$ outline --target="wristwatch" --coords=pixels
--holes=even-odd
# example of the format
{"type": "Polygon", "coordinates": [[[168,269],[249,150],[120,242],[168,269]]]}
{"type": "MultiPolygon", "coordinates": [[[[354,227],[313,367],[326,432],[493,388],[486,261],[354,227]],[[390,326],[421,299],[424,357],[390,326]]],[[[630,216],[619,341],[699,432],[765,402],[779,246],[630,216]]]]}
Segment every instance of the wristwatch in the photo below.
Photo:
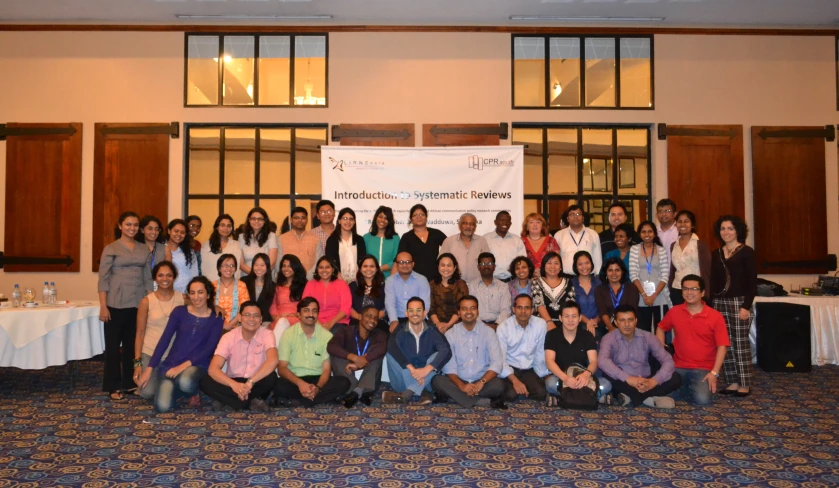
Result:
{"type": "Polygon", "coordinates": [[[136,369],[136,367],[142,366],[142,360],[141,358],[137,358],[133,360],[133,365],[136,369]]]}
{"type": "Polygon", "coordinates": [[[715,371],[711,370],[710,372],[715,378],[719,379],[719,373],[715,371]]]}
{"type": "Polygon", "coordinates": [[[485,384],[486,382],[487,381],[483,378],[480,378],[479,380],[481,384],[485,384]]]}
{"type": "Polygon", "coordinates": [[[251,378],[247,379],[246,384],[247,384],[252,387],[254,386],[254,382],[251,378]]]}

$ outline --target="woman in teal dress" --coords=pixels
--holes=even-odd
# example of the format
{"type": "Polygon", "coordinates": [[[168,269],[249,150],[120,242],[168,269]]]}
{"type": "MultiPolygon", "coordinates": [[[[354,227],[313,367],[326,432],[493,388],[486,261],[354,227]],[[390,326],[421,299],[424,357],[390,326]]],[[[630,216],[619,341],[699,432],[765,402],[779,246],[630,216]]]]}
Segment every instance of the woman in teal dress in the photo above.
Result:
{"type": "Polygon", "coordinates": [[[363,239],[366,247],[367,253],[375,257],[381,264],[381,269],[386,279],[390,275],[394,261],[398,251],[400,239],[395,230],[393,212],[391,208],[386,206],[380,206],[375,212],[370,232],[364,235],[363,239]]]}

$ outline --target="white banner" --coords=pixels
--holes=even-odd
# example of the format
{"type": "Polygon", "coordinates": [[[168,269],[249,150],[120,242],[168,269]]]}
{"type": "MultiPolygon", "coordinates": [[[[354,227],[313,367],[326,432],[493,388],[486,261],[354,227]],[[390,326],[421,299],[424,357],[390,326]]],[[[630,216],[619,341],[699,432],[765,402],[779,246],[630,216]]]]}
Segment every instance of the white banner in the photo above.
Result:
{"type": "Polygon", "coordinates": [[[493,231],[495,215],[502,210],[509,211],[514,222],[510,232],[518,234],[523,218],[523,146],[497,146],[430,148],[322,146],[322,198],[335,202],[336,212],[344,207],[350,207],[356,212],[358,233],[362,235],[370,231],[375,210],[382,204],[393,208],[397,234],[401,235],[410,230],[408,210],[414,205],[421,202],[428,210],[428,226],[439,229],[447,235],[458,234],[457,222],[462,213],[471,212],[478,218],[478,234],[493,231]]]}

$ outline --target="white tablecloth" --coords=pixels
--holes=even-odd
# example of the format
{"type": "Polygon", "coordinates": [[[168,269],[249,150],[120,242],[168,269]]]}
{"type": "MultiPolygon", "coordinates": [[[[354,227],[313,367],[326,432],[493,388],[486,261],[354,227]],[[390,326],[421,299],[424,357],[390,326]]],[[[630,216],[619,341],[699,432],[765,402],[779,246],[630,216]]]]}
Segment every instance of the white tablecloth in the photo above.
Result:
{"type": "Polygon", "coordinates": [[[69,361],[89,358],[104,352],[104,329],[99,317],[99,305],[95,302],[71,302],[72,307],[62,306],[39,306],[34,309],[0,309],[0,367],[15,367],[23,369],[43,369],[50,366],[64,365],[69,361]]]}
{"type": "MultiPolygon", "coordinates": [[[[839,365],[839,297],[822,296],[816,297],[797,295],[792,294],[786,297],[756,297],[754,301],[758,303],[792,303],[810,306],[811,326],[811,343],[812,349],[811,364],[821,366],[825,364],[839,365]]],[[[756,329],[753,323],[750,333],[750,339],[752,346],[753,358],[756,358],[756,329]]]]}

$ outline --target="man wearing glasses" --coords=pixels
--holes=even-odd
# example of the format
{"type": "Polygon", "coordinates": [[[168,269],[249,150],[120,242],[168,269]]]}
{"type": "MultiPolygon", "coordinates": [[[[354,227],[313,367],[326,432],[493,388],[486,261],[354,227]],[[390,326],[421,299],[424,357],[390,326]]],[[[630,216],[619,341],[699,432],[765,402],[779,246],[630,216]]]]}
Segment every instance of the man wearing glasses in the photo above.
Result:
{"type": "Polygon", "coordinates": [[[402,251],[396,255],[396,273],[392,273],[385,282],[385,306],[390,324],[390,333],[394,331],[399,323],[405,321],[408,300],[413,297],[420,297],[424,303],[430,303],[430,287],[427,279],[420,274],[413,271],[414,262],[410,253],[402,251]]]}
{"type": "Polygon", "coordinates": [[[660,200],[656,206],[657,216],[659,223],[657,226],[657,234],[668,255],[668,262],[671,262],[671,246],[678,238],[678,231],[675,225],[675,218],[677,207],[674,201],[668,198],[660,200]]]}
{"type": "Polygon", "coordinates": [[[684,277],[681,282],[685,303],[672,307],[658,326],[656,335],[663,345],[666,331],[675,330],[676,334],[673,344],[675,350],[674,359],[676,370],[682,378],[682,387],[673,394],[675,399],[688,398],[696,405],[708,405],[712,403],[712,394],[717,392],[717,382],[730,340],[723,317],[720,313],[703,302],[706,284],[700,276],[691,274],[684,277]]]}
{"type": "Polygon", "coordinates": [[[440,250],[440,254],[447,253],[453,254],[457,260],[459,270],[462,278],[467,284],[480,276],[477,267],[478,257],[481,253],[490,252],[489,245],[484,237],[475,234],[477,227],[477,219],[472,213],[464,213],[460,218],[458,224],[460,233],[448,237],[444,240],[440,250]]]}
{"type": "Polygon", "coordinates": [[[335,225],[334,221],[335,217],[335,207],[332,201],[326,200],[320,200],[316,206],[316,212],[320,225],[310,231],[320,240],[321,248],[325,250],[326,248],[326,241],[335,229],[335,225]]]}
{"type": "Polygon", "coordinates": [[[241,326],[223,335],[218,344],[208,369],[208,375],[204,376],[200,383],[201,390],[213,399],[213,410],[235,410],[248,409],[263,412],[268,410],[265,400],[274,388],[277,378],[274,372],[278,362],[278,354],[272,332],[262,326],[262,318],[259,306],[255,301],[250,300],[243,303],[240,308],[241,326]],[[221,369],[227,363],[226,373],[221,369]]]}
{"type": "Polygon", "coordinates": [[[480,321],[494,330],[512,314],[511,298],[508,286],[494,276],[496,268],[495,258],[492,253],[485,252],[478,255],[478,270],[481,277],[468,282],[469,294],[477,298],[480,305],[480,321]]]}
{"type": "Polygon", "coordinates": [[[594,269],[591,274],[598,275],[602,262],[602,255],[598,233],[584,225],[584,215],[582,207],[578,205],[570,205],[567,210],[567,219],[570,227],[562,229],[556,233],[555,238],[560,247],[560,254],[563,272],[568,275],[573,275],[573,257],[579,251],[587,251],[592,257],[594,269]]]}

